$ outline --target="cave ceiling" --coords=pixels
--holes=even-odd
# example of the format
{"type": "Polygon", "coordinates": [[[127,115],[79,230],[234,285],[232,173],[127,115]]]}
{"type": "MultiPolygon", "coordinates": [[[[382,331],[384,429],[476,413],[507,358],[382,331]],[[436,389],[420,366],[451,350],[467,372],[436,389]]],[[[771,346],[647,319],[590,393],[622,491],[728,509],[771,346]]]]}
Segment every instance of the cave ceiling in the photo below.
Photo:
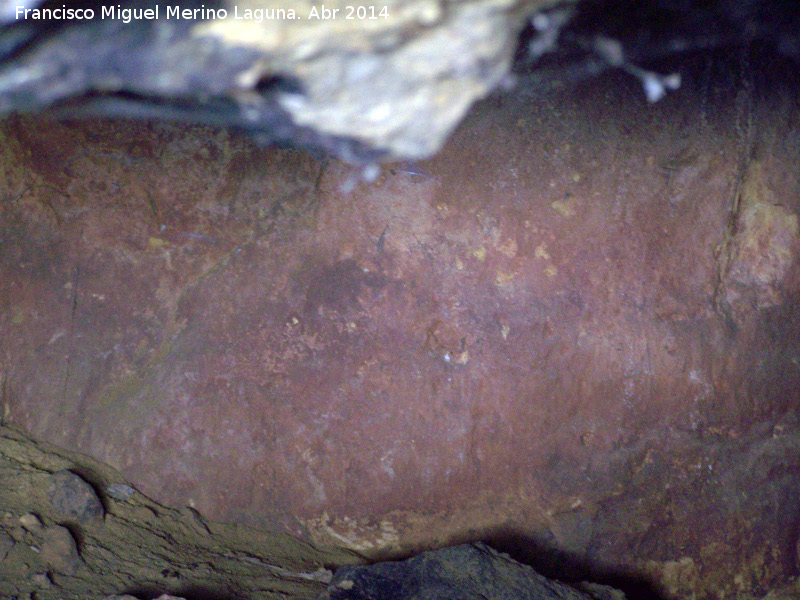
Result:
{"type": "Polygon", "coordinates": [[[107,4],[4,0],[0,5],[0,113],[48,111],[61,119],[93,115],[172,120],[230,126],[246,130],[262,143],[286,144],[329,153],[353,163],[427,158],[436,153],[473,104],[493,92],[513,93],[591,78],[607,70],[621,70],[642,82],[642,93],[652,102],[680,86],[680,73],[651,70],[649,64],[685,53],[762,41],[789,57],[799,56],[798,17],[791,3],[723,0],[699,3],[687,0],[554,2],[550,0],[396,0],[373,6],[350,7],[346,0],[284,2],[280,0],[228,0],[107,4]]]}

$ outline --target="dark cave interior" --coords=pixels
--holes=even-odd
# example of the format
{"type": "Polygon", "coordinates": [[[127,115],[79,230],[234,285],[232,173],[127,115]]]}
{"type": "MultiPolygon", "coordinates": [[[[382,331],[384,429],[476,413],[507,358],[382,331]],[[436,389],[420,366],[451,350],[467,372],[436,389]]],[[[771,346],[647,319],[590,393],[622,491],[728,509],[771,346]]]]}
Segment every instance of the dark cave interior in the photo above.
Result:
{"type": "MultiPolygon", "coordinates": [[[[19,599],[104,598],[125,593],[148,600],[166,592],[188,599],[319,598],[336,567],[400,559],[460,543],[483,542],[554,580],[608,584],[636,600],[788,599],[800,596],[800,90],[800,13],[793,2],[757,0],[586,1],[575,3],[507,3],[512,42],[505,71],[478,59],[472,76],[493,81],[434,152],[400,153],[417,133],[401,121],[381,123],[382,138],[303,120],[291,111],[318,92],[293,72],[259,74],[248,93],[227,88],[263,49],[195,41],[195,22],[161,30],[156,22],[0,22],[0,308],[0,506],[0,596],[19,599]],[[80,476],[100,499],[104,520],[63,515],[53,500],[55,475],[67,470],[80,476]]],[[[401,28],[362,63],[342,63],[340,80],[376,77],[400,51],[477,2],[448,2],[438,18],[401,28]]],[[[437,94],[421,90],[420,120],[439,132],[437,94]]],[[[332,87],[331,106],[345,92],[332,87]]]]}

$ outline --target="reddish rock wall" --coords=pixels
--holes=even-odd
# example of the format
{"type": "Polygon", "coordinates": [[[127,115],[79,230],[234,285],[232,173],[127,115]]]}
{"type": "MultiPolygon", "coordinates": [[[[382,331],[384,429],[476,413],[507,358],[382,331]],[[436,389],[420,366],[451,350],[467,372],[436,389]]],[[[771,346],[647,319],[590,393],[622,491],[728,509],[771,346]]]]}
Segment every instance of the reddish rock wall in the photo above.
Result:
{"type": "Polygon", "coordinates": [[[0,369],[5,418],[42,438],[92,455],[120,469],[138,489],[165,503],[193,506],[212,518],[285,529],[316,540],[356,548],[377,556],[466,539],[487,538],[533,561],[535,548],[555,548],[579,563],[634,570],[660,583],[669,595],[708,597],[762,589],[795,574],[800,492],[800,337],[798,239],[800,133],[793,90],[738,101],[731,83],[698,81],[654,106],[645,105],[635,81],[612,77],[574,90],[486,102],[464,123],[442,153],[426,163],[384,165],[376,182],[345,193],[352,168],[287,151],[259,150],[219,130],[104,122],[54,124],[21,117],[3,123],[3,191],[0,225],[0,369]]]}

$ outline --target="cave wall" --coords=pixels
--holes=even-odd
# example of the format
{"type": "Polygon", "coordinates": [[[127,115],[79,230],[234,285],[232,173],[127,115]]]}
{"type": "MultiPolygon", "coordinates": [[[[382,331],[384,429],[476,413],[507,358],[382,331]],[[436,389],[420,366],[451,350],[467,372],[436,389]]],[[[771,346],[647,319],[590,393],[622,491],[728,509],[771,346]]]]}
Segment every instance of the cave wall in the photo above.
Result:
{"type": "Polygon", "coordinates": [[[55,122],[15,116],[1,123],[3,193],[0,212],[0,334],[3,419],[53,443],[91,455],[120,470],[137,489],[165,504],[194,507],[209,518],[280,530],[381,558],[466,539],[486,539],[534,563],[540,550],[605,573],[631,573],[653,582],[669,597],[723,597],[766,590],[796,574],[800,496],[800,343],[798,249],[800,129],[789,67],[779,61],[757,76],[740,70],[741,62],[718,57],[693,63],[681,89],[654,106],[645,103],[638,81],[616,74],[566,89],[520,89],[480,104],[433,159],[382,165],[377,180],[352,186],[359,172],[331,158],[321,161],[296,151],[258,148],[226,130],[124,121],[55,122]]]}

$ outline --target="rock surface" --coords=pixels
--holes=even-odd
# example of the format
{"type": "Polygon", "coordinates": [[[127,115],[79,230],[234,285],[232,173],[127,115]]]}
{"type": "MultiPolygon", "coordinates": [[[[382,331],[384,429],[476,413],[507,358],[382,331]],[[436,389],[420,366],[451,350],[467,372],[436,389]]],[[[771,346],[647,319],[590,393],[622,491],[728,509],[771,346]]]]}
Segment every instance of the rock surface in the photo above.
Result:
{"type": "Polygon", "coordinates": [[[259,140],[329,151],[350,162],[427,158],[437,152],[472,105],[495,89],[512,87],[517,75],[553,51],[565,50],[561,57],[532,75],[544,86],[559,85],[559,78],[579,79],[620,68],[641,81],[645,95],[654,102],[681,85],[680,73],[661,74],[637,64],[696,49],[762,41],[788,56],[800,58],[800,23],[791,4],[754,0],[742,3],[723,0],[695,3],[653,1],[622,4],[614,1],[496,0],[385,0],[371,4],[355,4],[345,0],[329,0],[322,5],[314,0],[183,0],[142,5],[136,2],[69,7],[92,11],[73,18],[37,16],[40,2],[0,1],[0,114],[54,107],[56,114],[68,118],[88,114],[174,120],[233,126],[250,131],[259,140]],[[524,65],[511,76],[512,61],[524,65]]]}
{"type": "Polygon", "coordinates": [[[106,498],[108,510],[101,522],[93,518],[76,525],[61,526],[64,514],[54,508],[49,499],[53,474],[78,471],[92,474],[101,487],[125,485],[119,474],[109,467],[43,443],[36,443],[16,431],[0,426],[0,582],[0,598],[35,598],[40,600],[150,598],[166,600],[178,597],[160,594],[170,590],[179,596],[263,600],[279,597],[316,598],[332,577],[326,567],[357,563],[355,556],[339,551],[322,551],[287,535],[252,531],[246,528],[222,525],[199,518],[196,513],[166,508],[135,492],[123,500],[106,498]],[[75,541],[80,538],[80,551],[75,541]]]}
{"type": "Polygon", "coordinates": [[[412,600],[426,598],[445,600],[504,600],[510,598],[521,600],[596,600],[605,599],[626,600],[623,592],[602,586],[590,586],[591,594],[543,577],[531,568],[519,563],[481,543],[474,543],[428,552],[402,562],[387,562],[364,566],[341,567],[336,573],[321,600],[412,600]]]}
{"type": "MultiPolygon", "coordinates": [[[[91,21],[78,19],[41,34],[39,23],[32,19],[0,23],[0,112],[39,110],[61,102],[64,116],[88,112],[136,117],[156,117],[234,125],[251,130],[261,138],[327,149],[348,160],[360,161],[383,157],[426,157],[437,151],[474,102],[484,97],[508,76],[525,16],[552,4],[552,0],[391,0],[362,6],[345,0],[329,0],[322,5],[312,0],[243,0],[203,3],[191,1],[159,4],[159,18],[126,18],[124,13],[112,12],[91,21]],[[170,6],[189,10],[190,18],[166,14],[170,6]]],[[[115,6],[130,10],[132,5],[124,2],[115,6]]]]}
{"type": "Polygon", "coordinates": [[[45,565],[56,572],[67,575],[74,575],[82,564],[75,540],[67,528],[56,525],[51,525],[44,530],[40,552],[41,558],[45,565]]]}
{"type": "MultiPolygon", "coordinates": [[[[127,595],[114,595],[103,598],[103,600],[139,600],[133,596],[127,595]]],[[[184,600],[186,599],[166,594],[162,594],[153,600],[184,600]]]]}
{"type": "Polygon", "coordinates": [[[95,520],[102,521],[104,514],[103,506],[94,489],[78,475],[67,470],[62,470],[51,475],[50,479],[49,500],[54,509],[60,514],[63,519],[76,521],[83,523],[95,520]]]}
{"type": "MultiPolygon", "coordinates": [[[[514,97],[493,97],[474,111],[440,154],[427,162],[386,164],[373,183],[344,192],[353,168],[292,151],[262,150],[223,130],[95,121],[57,125],[18,117],[2,124],[0,228],[0,378],[4,419],[45,440],[91,455],[122,471],[126,485],[168,505],[194,508],[207,518],[284,531],[384,558],[482,538],[549,576],[563,565],[616,574],[672,597],[744,598],[786,583],[795,574],[800,495],[800,312],[795,215],[800,214],[800,136],[795,66],[774,60],[742,74],[740,57],[724,55],[684,66],[685,86],[653,106],[645,103],[639,83],[623,75],[586,83],[577,89],[522,90],[514,97]]],[[[130,506],[126,487],[115,487],[112,506],[130,506]]],[[[135,505],[142,520],[155,519],[149,505],[135,505]]],[[[205,530],[192,512],[186,512],[194,532],[205,530]]]]}

